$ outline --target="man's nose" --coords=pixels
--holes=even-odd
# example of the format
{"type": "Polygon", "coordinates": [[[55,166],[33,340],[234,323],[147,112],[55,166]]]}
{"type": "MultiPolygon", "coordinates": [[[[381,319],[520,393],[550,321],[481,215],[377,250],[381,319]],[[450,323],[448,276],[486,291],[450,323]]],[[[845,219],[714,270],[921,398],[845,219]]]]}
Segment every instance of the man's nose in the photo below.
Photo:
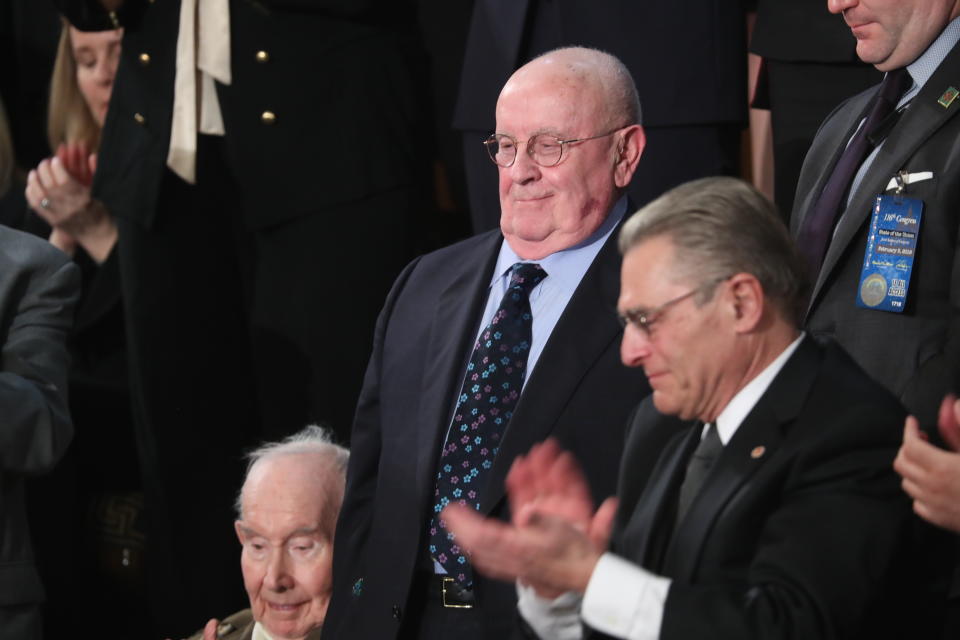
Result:
{"type": "Polygon", "coordinates": [[[647,332],[638,328],[629,322],[624,329],[621,344],[621,359],[624,365],[631,367],[637,367],[642,366],[644,359],[650,355],[650,341],[647,332]]]}
{"type": "Polygon", "coordinates": [[[858,0],[827,0],[827,7],[830,12],[836,14],[842,13],[845,10],[858,4],[858,0]]]}
{"type": "Polygon", "coordinates": [[[537,179],[540,175],[540,171],[541,167],[535,162],[528,152],[528,145],[524,144],[521,148],[517,150],[517,154],[513,164],[507,170],[513,182],[522,184],[537,179]]]}
{"type": "Polygon", "coordinates": [[[292,588],[294,584],[293,578],[290,574],[288,565],[289,559],[283,550],[276,550],[271,556],[267,569],[265,580],[265,584],[270,590],[275,591],[282,592],[292,588]]]}

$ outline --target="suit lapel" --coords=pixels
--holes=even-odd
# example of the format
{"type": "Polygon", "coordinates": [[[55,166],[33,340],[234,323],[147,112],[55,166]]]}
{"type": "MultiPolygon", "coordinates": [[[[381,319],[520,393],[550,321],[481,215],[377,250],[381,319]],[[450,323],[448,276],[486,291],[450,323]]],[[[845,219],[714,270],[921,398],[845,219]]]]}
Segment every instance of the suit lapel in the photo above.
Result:
{"type": "Polygon", "coordinates": [[[729,441],[700,492],[694,499],[684,520],[679,524],[667,549],[663,567],[664,574],[672,578],[687,581],[692,580],[704,545],[710,537],[712,528],[734,495],[740,491],[758,469],[776,454],[784,436],[784,429],[793,421],[800,411],[817,372],[820,356],[817,345],[809,338],[805,338],[729,441]]]}
{"type": "MultiPolygon", "coordinates": [[[[871,215],[875,196],[885,191],[887,183],[904,167],[920,146],[952,117],[960,107],[960,102],[955,102],[946,108],[938,104],[938,99],[949,86],[960,87],[960,44],[951,51],[914,99],[881,148],[859,186],[837,226],[834,237],[829,246],[811,297],[810,309],[821,292],[826,281],[871,215]]],[[[926,166],[912,168],[916,170],[936,170],[941,167],[926,166]]]]}
{"type": "Polygon", "coordinates": [[[457,265],[457,273],[440,296],[433,317],[428,339],[424,347],[427,351],[420,390],[422,394],[421,415],[418,422],[417,471],[417,485],[428,488],[420,493],[426,501],[431,497],[440,452],[447,430],[467,362],[470,357],[487,297],[502,238],[498,232],[492,232],[481,243],[473,256],[464,256],[457,265]]]}
{"type": "Polygon", "coordinates": [[[610,235],[578,286],[551,335],[523,391],[493,466],[481,504],[481,511],[487,513],[504,495],[503,481],[515,457],[528,451],[531,446],[549,436],[560,414],[582,379],[612,342],[619,339],[621,330],[615,318],[615,303],[619,289],[619,254],[615,245],[619,226],[610,235]]]}
{"type": "MultiPolygon", "coordinates": [[[[678,488],[685,474],[686,464],[697,445],[702,428],[702,423],[697,422],[673,438],[665,447],[658,462],[650,476],[646,487],[635,505],[616,546],[613,550],[620,555],[636,560],[651,570],[656,570],[660,560],[658,551],[673,522],[678,488]]],[[[625,467],[630,463],[629,457],[625,456],[623,462],[625,467]]],[[[631,509],[631,505],[621,504],[620,509],[631,509]]],[[[623,468],[621,477],[626,478],[628,470],[623,468]]]]}

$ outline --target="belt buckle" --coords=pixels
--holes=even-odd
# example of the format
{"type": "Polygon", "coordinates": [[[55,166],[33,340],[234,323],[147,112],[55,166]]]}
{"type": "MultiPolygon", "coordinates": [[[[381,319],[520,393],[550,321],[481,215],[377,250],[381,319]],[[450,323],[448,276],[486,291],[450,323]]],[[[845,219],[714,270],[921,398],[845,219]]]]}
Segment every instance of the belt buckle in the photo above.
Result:
{"type": "Polygon", "coordinates": [[[447,598],[447,592],[448,582],[451,586],[451,596],[455,593],[454,589],[459,589],[456,584],[454,578],[450,577],[442,577],[442,604],[444,608],[472,609],[474,604],[466,603],[456,604],[452,602],[448,603],[447,598]]]}

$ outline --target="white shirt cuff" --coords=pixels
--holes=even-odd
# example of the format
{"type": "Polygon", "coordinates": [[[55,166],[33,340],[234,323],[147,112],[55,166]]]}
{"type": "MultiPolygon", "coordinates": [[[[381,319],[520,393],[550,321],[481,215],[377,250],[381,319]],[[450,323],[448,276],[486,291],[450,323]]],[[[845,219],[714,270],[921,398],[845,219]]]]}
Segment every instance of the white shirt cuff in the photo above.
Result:
{"type": "Polygon", "coordinates": [[[655,640],[659,637],[663,615],[664,605],[671,582],[668,578],[658,576],[622,558],[610,553],[605,553],[598,562],[591,577],[582,601],[581,615],[584,622],[594,629],[615,637],[630,640],[655,640]]]}
{"type": "Polygon", "coordinates": [[[581,596],[575,592],[567,592],[554,599],[540,598],[532,587],[522,585],[517,581],[518,607],[520,614],[540,638],[562,640],[582,640],[583,630],[579,615],[581,596]]]}

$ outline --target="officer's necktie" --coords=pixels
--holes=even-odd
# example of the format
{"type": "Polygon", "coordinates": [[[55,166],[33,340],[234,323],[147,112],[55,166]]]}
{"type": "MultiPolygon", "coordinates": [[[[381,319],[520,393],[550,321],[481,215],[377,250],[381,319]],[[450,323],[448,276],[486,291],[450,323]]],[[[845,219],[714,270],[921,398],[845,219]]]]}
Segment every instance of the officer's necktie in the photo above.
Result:
{"type": "Polygon", "coordinates": [[[840,212],[844,209],[842,205],[857,171],[870,152],[886,135],[876,135],[887,131],[887,118],[891,116],[900,98],[913,82],[905,67],[887,73],[874,97],[866,119],[850,141],[835,166],[813,208],[801,223],[797,241],[799,249],[806,263],[811,282],[815,282],[840,212]]]}
{"type": "Polygon", "coordinates": [[[675,531],[682,521],[695,497],[700,491],[715,462],[723,451],[723,445],[715,425],[712,423],[707,426],[706,432],[695,449],[688,463],[685,476],[679,494],[675,531]]]}
{"type": "Polygon", "coordinates": [[[491,321],[480,334],[467,367],[462,388],[440,459],[429,529],[429,554],[461,585],[469,587],[473,582],[472,570],[464,553],[446,530],[438,514],[449,502],[457,502],[478,509],[487,478],[522,389],[530,346],[532,321],[529,299],[530,291],[548,275],[538,264],[518,263],[511,268],[510,283],[502,301],[491,321]]]}

